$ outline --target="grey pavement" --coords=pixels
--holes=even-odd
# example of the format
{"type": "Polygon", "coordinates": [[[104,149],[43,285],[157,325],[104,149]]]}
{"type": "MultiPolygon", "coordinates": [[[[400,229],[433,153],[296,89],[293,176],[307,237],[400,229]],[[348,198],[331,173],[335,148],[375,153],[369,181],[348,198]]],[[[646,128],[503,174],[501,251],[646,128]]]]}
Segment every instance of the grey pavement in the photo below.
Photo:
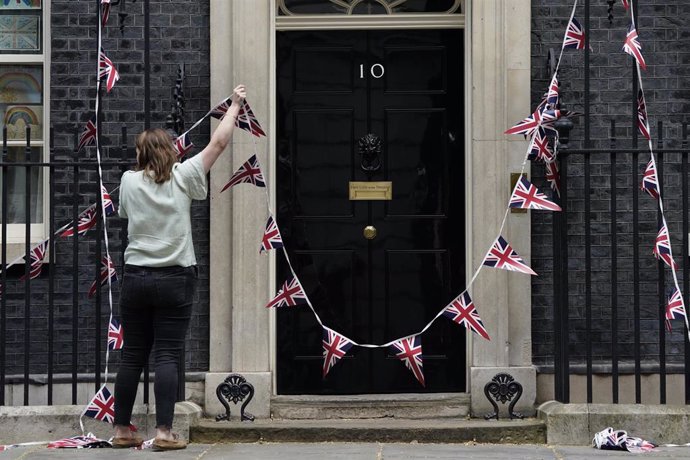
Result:
{"type": "Polygon", "coordinates": [[[499,460],[503,459],[546,460],[579,460],[605,458],[619,459],[630,458],[679,459],[690,459],[690,447],[672,447],[658,448],[651,452],[643,454],[636,454],[620,451],[602,451],[587,447],[567,447],[536,445],[476,444],[423,444],[339,443],[247,443],[245,444],[217,444],[213,445],[191,444],[186,450],[171,452],[163,452],[104,449],[48,449],[43,446],[38,446],[14,449],[0,453],[0,460],[47,459],[122,459],[126,460],[165,459],[191,459],[218,460],[222,459],[279,460],[313,460],[320,459],[349,460],[418,459],[466,459],[499,460]]]}

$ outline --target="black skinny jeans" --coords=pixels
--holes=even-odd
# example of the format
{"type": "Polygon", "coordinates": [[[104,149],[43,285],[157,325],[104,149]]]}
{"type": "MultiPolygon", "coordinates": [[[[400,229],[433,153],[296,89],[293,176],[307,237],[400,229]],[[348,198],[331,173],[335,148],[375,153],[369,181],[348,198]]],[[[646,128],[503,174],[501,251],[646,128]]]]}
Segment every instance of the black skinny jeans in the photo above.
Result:
{"type": "Polygon", "coordinates": [[[194,295],[198,278],[196,267],[169,267],[155,268],[126,265],[121,288],[120,310],[124,339],[121,361],[115,382],[115,425],[129,426],[139,382],[144,365],[148,360],[151,348],[155,347],[155,381],[154,386],[157,427],[172,429],[174,409],[178,388],[178,369],[186,333],[189,325],[194,295]]]}

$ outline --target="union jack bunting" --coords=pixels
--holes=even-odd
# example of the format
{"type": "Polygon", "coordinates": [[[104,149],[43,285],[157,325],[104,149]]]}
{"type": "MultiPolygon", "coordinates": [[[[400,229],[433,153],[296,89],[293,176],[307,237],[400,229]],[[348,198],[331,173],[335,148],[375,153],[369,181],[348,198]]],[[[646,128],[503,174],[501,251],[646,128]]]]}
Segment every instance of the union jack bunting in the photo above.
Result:
{"type": "Polygon", "coordinates": [[[231,104],[231,99],[227,98],[211,110],[209,115],[217,119],[222,119],[225,115],[231,104]]]}
{"type": "Polygon", "coordinates": [[[585,48],[585,32],[583,28],[577,19],[574,16],[570,21],[566,30],[562,48],[583,49],[585,48]]]}
{"type": "Polygon", "coordinates": [[[298,279],[291,275],[284,283],[283,285],[276,295],[266,306],[268,308],[276,307],[276,308],[288,306],[289,307],[307,303],[307,297],[298,279]]]}
{"type": "Polygon", "coordinates": [[[109,324],[108,333],[108,340],[107,344],[109,350],[114,351],[122,349],[124,344],[123,337],[123,331],[121,325],[114,317],[109,324]]]}
{"type": "Polygon", "coordinates": [[[114,398],[106,385],[103,385],[85,409],[82,415],[109,423],[114,423],[114,398]]]}
{"type": "Polygon", "coordinates": [[[556,109],[558,104],[559,98],[559,82],[556,74],[554,74],[550,83],[548,91],[546,94],[546,101],[548,105],[549,103],[551,109],[556,109]]]}
{"type": "Polygon", "coordinates": [[[112,200],[108,191],[103,184],[101,186],[101,191],[104,211],[106,216],[110,216],[115,213],[115,208],[112,200]]]}
{"type": "Polygon", "coordinates": [[[353,345],[353,343],[345,337],[330,329],[324,327],[323,332],[323,354],[324,358],[323,369],[323,378],[325,378],[329,371],[335,364],[338,361],[343,358],[353,345]]]}
{"type": "Polygon", "coordinates": [[[665,220],[662,224],[655,241],[655,246],[653,250],[653,254],[658,260],[662,260],[667,265],[674,270],[677,268],[671,254],[671,247],[667,225],[666,225],[665,220]]]}
{"type": "Polygon", "coordinates": [[[546,109],[547,108],[541,109],[538,108],[535,112],[504,132],[504,134],[525,134],[530,137],[540,126],[551,126],[563,115],[560,110],[546,109]]]}
{"type": "Polygon", "coordinates": [[[109,279],[113,282],[117,281],[117,274],[114,266],[111,259],[106,256],[102,258],[99,278],[93,282],[89,290],[88,294],[88,298],[92,298],[96,293],[99,286],[99,280],[101,287],[107,284],[109,279]]]}
{"type": "Polygon", "coordinates": [[[423,373],[422,351],[421,338],[420,334],[412,337],[399,340],[393,343],[389,348],[394,352],[396,357],[404,362],[407,368],[411,371],[422,386],[425,386],[425,381],[423,373]]]}
{"type": "Polygon", "coordinates": [[[547,196],[542,193],[523,175],[517,182],[510,200],[509,207],[514,208],[540,210],[561,211],[561,208],[555,203],[547,198],[547,196]]]}
{"type": "Polygon", "coordinates": [[[77,148],[77,152],[81,151],[85,146],[90,146],[96,144],[96,137],[97,133],[96,128],[96,117],[95,115],[90,119],[89,119],[81,135],[80,134],[79,142],[77,148]]]}
{"type": "Polygon", "coordinates": [[[629,9],[629,1],[627,0],[622,0],[622,3],[626,11],[629,9]]]}
{"type": "Polygon", "coordinates": [[[249,132],[253,135],[257,137],[264,136],[266,135],[262,129],[257,119],[246,100],[243,100],[238,116],[235,123],[237,127],[244,130],[249,132]]]}
{"type": "Polygon", "coordinates": [[[657,177],[656,166],[653,158],[649,161],[644,173],[642,181],[641,189],[647,193],[654,198],[658,199],[660,195],[659,183],[657,177]]]}
{"type": "Polygon", "coordinates": [[[639,65],[643,70],[646,70],[646,63],[643,56],[641,52],[642,47],[638,39],[638,35],[634,23],[630,25],[623,48],[623,51],[632,56],[633,56],[639,65]]]}
{"type": "Polygon", "coordinates": [[[110,5],[111,0],[101,0],[102,12],[103,12],[102,21],[102,27],[105,27],[108,21],[110,13],[110,11],[111,3],[110,5]]]}
{"type": "Polygon", "coordinates": [[[527,158],[532,161],[536,160],[548,163],[554,161],[555,157],[554,152],[549,139],[544,128],[540,127],[534,134],[534,139],[531,145],[530,151],[527,158]]]}
{"type": "Polygon", "coordinates": [[[453,300],[443,311],[443,315],[458,324],[463,326],[481,336],[487,340],[491,340],[488,334],[468,292],[465,291],[453,300]]]}
{"type": "Polygon", "coordinates": [[[270,216],[267,222],[260,249],[260,253],[274,249],[278,249],[283,247],[283,242],[277,225],[273,217],[274,216],[270,216]]]}
{"type": "Polygon", "coordinates": [[[228,183],[221,189],[221,193],[227,189],[239,183],[250,183],[258,187],[265,187],[265,181],[256,155],[252,155],[233,175],[228,183]]]}
{"type": "Polygon", "coordinates": [[[637,110],[638,126],[640,132],[647,140],[651,139],[647,112],[645,100],[643,91],[640,88],[638,91],[638,106],[637,110]]]}
{"type": "Polygon", "coordinates": [[[546,178],[550,185],[553,191],[560,197],[560,174],[557,160],[545,164],[546,174],[546,178]]]}
{"type": "Polygon", "coordinates": [[[665,318],[668,329],[670,330],[670,320],[676,319],[686,316],[682,294],[679,289],[675,288],[669,297],[668,302],[666,307],[665,318]]]}
{"type": "MultiPolygon", "coordinates": [[[[97,221],[96,219],[97,213],[96,204],[90,206],[84,211],[79,215],[77,226],[77,232],[79,235],[83,235],[96,225],[97,221]]],[[[69,237],[74,235],[74,229],[72,224],[64,231],[59,235],[62,237],[69,237]]]]}
{"type": "Polygon", "coordinates": [[[499,236],[495,241],[485,258],[483,264],[485,266],[519,272],[532,275],[537,275],[521,258],[513,249],[503,237],[499,236]]]}
{"type": "MultiPolygon", "coordinates": [[[[40,243],[34,247],[30,251],[30,268],[29,279],[33,280],[34,279],[39,277],[41,273],[43,260],[50,240],[49,239],[40,243]]],[[[27,275],[23,275],[20,279],[25,280],[27,275]]]]}
{"type": "Polygon", "coordinates": [[[100,51],[99,62],[99,79],[106,79],[106,88],[107,92],[111,91],[115,84],[119,79],[119,74],[114,66],[113,62],[107,57],[102,47],[100,51]]]}
{"type": "Polygon", "coordinates": [[[50,448],[86,448],[107,447],[111,447],[110,443],[95,437],[91,432],[84,436],[76,436],[51,442],[45,447],[50,448]]]}
{"type": "Polygon", "coordinates": [[[194,145],[191,141],[188,134],[184,132],[184,134],[176,138],[174,142],[174,147],[178,155],[178,159],[183,157],[190,152],[194,145]]]}

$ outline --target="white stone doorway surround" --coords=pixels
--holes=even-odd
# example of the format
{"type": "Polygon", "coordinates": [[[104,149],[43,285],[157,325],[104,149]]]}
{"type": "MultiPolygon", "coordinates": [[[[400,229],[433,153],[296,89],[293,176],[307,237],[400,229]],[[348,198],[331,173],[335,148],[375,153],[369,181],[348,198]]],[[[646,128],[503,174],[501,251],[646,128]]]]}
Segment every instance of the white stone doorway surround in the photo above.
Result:
{"type": "MultiPolygon", "coordinates": [[[[211,175],[210,268],[210,368],[206,378],[206,410],[209,415],[220,413],[222,408],[215,395],[216,386],[231,372],[241,373],[255,386],[256,394],[248,410],[258,417],[270,416],[270,401],[275,392],[273,370],[275,366],[275,318],[264,306],[275,291],[275,256],[258,256],[257,243],[267,218],[264,193],[252,187],[237,187],[219,196],[218,191],[236,168],[258,149],[260,162],[268,178],[269,191],[275,190],[273,177],[275,144],[275,33],[276,29],[275,0],[210,0],[211,72],[211,104],[229,96],[235,82],[248,84],[248,99],[270,137],[257,140],[256,148],[250,136],[238,135],[211,175]]],[[[465,28],[466,110],[466,194],[467,274],[471,274],[480,263],[496,235],[510,194],[510,173],[519,171],[526,147],[526,142],[516,136],[509,138],[502,133],[510,123],[522,118],[530,111],[530,0],[466,0],[466,15],[449,20],[447,16],[435,23],[430,16],[407,22],[384,17],[375,23],[369,19],[336,17],[311,23],[314,28],[461,27],[465,28]]],[[[468,333],[468,389],[472,397],[472,413],[479,415],[491,409],[483,394],[483,386],[499,371],[509,371],[525,388],[516,410],[532,414],[536,393],[536,375],[532,364],[531,341],[531,281],[527,275],[487,269],[483,271],[473,286],[473,297],[491,337],[490,343],[468,333]]],[[[527,261],[531,259],[529,214],[510,214],[504,235],[527,261]]],[[[280,27],[308,27],[305,21],[294,21],[287,25],[278,21],[280,27]]]]}

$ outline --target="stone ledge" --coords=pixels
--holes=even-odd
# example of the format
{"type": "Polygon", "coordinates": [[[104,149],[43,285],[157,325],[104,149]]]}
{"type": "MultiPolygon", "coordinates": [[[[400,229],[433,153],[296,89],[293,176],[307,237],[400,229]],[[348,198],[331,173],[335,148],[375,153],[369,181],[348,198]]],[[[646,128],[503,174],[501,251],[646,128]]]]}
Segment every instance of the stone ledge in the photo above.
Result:
{"type": "Polygon", "coordinates": [[[205,419],[191,429],[191,440],[196,443],[267,442],[386,442],[455,443],[476,442],[483,443],[544,444],[546,429],[542,421],[535,419],[500,421],[435,419],[429,420],[364,419],[352,420],[260,420],[253,422],[240,422],[235,419],[230,422],[216,422],[205,419]]]}
{"type": "MultiPolygon", "coordinates": [[[[79,423],[79,417],[84,409],[83,405],[59,405],[55,406],[27,406],[23,407],[11,406],[0,407],[0,444],[9,444],[27,442],[52,441],[81,434],[79,423]]],[[[173,430],[180,434],[184,439],[189,439],[190,427],[198,422],[202,412],[201,408],[194,403],[187,401],[176,403],[173,430]]],[[[135,405],[132,417],[132,422],[138,429],[141,436],[147,439],[155,436],[155,407],[148,411],[146,405],[135,405]]],[[[85,417],[84,422],[85,431],[94,433],[97,437],[108,439],[112,434],[112,429],[109,424],[85,417]]]]}
{"type": "Polygon", "coordinates": [[[561,445],[590,445],[594,434],[610,426],[617,430],[625,430],[629,435],[639,437],[657,443],[664,444],[669,443],[684,444],[690,441],[690,406],[623,404],[565,404],[554,401],[549,401],[542,404],[537,410],[539,418],[545,422],[547,427],[547,443],[561,445]]]}

